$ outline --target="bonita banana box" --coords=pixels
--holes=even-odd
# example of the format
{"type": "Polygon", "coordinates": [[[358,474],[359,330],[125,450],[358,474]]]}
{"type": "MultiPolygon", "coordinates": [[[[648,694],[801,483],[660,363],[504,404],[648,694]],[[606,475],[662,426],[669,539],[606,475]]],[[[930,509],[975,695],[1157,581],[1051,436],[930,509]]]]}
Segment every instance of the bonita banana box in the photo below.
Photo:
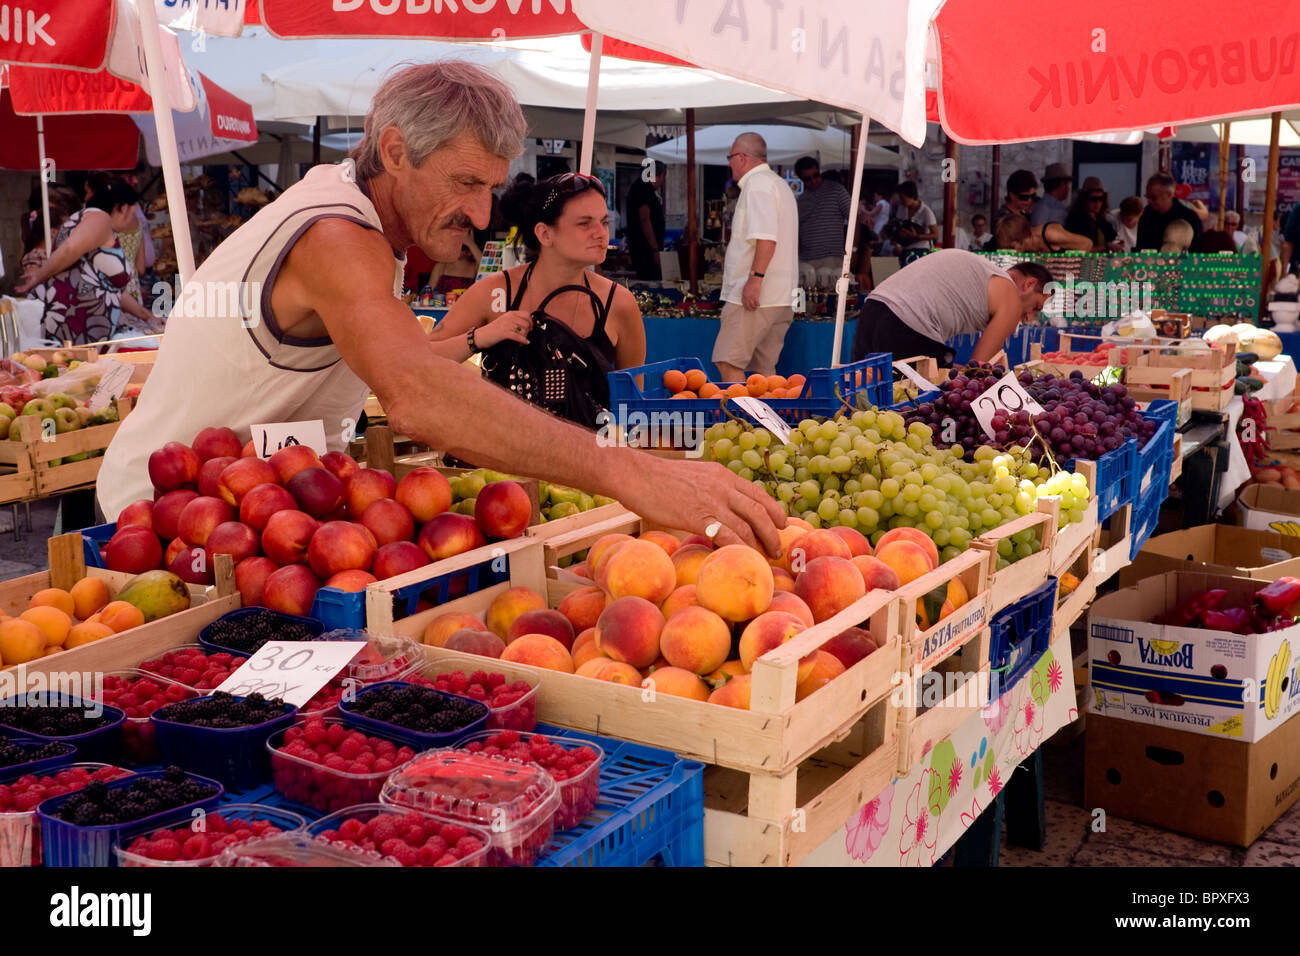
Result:
{"type": "Polygon", "coordinates": [[[1088,709],[1089,713],[1242,741],[1258,741],[1283,724],[1290,715],[1300,710],[1300,681],[1297,673],[1300,625],[1257,636],[1149,623],[1156,617],[1208,589],[1221,588],[1229,592],[1223,606],[1249,607],[1255,593],[1270,582],[1202,573],[1168,571],[1096,600],[1089,613],[1088,638],[1090,677],[1088,709]]]}
{"type": "Polygon", "coordinates": [[[1295,536],[1300,536],[1300,491],[1264,485],[1251,485],[1240,494],[1237,500],[1240,522],[1247,528],[1295,536]]]}

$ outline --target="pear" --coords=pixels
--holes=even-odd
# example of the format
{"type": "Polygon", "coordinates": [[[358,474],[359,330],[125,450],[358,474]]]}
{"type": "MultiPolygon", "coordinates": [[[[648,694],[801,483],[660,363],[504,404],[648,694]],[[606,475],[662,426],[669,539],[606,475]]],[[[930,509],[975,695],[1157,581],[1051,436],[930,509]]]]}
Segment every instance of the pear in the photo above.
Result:
{"type": "Polygon", "coordinates": [[[141,610],[146,623],[190,608],[190,592],[184,581],[173,573],[162,570],[153,570],[141,574],[131,579],[117,596],[118,600],[126,601],[141,610]]]}

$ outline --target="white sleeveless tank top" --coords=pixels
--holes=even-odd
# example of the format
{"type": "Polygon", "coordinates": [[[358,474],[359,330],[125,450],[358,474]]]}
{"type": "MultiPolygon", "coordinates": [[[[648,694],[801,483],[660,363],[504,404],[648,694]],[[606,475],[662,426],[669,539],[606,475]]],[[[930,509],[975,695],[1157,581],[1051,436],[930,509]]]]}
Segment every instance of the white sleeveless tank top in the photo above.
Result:
{"type": "MultiPolygon", "coordinates": [[[[170,440],[189,444],[204,426],[227,426],[247,442],[254,424],[322,419],[331,451],[343,449],[346,424],[357,420],[370,389],[348,367],[329,338],[300,338],[282,333],[271,310],[271,293],[278,271],[294,243],[315,221],[339,217],[382,232],[377,210],[341,164],[317,166],[219,245],[197,271],[169,316],[156,363],[132,413],[125,419],[105,455],[97,483],[98,500],[109,522],[130,502],[154,497],[146,466],[149,454],[170,440]]],[[[394,296],[402,292],[404,259],[394,256],[394,296]]]]}

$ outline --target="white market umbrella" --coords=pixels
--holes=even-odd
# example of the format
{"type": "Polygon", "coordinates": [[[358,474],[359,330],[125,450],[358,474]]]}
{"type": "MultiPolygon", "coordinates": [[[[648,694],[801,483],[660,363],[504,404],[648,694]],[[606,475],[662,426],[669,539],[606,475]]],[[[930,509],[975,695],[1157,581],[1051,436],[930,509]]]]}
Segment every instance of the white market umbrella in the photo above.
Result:
{"type": "MultiPolygon", "coordinates": [[[[824,166],[835,165],[850,166],[852,162],[852,146],[850,133],[840,128],[810,129],[793,126],[757,125],[717,125],[701,128],[695,134],[695,161],[707,165],[726,165],[728,152],[736,137],[745,132],[756,132],[766,140],[768,163],[788,165],[805,155],[812,155],[824,166]]],[[[682,163],[686,161],[686,137],[682,136],[648,148],[646,153],[652,158],[669,163],[682,163]]],[[[899,153],[874,144],[867,144],[864,161],[867,166],[898,167],[899,153]]]]}

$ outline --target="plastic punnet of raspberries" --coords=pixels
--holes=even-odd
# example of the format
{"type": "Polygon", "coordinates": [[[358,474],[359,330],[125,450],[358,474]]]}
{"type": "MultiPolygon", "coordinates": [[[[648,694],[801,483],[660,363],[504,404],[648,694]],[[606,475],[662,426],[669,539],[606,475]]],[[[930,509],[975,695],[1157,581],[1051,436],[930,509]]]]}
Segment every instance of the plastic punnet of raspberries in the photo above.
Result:
{"type": "Polygon", "coordinates": [[[530,731],[536,726],[536,705],[533,685],[521,680],[510,683],[503,674],[477,671],[470,674],[457,670],[429,677],[415,676],[406,680],[449,693],[453,693],[483,702],[489,707],[486,729],[530,731]]]}
{"type": "Polygon", "coordinates": [[[462,746],[471,752],[505,756],[511,759],[536,763],[548,772],[559,784],[562,803],[556,822],[557,829],[564,830],[575,826],[594,809],[599,799],[599,768],[602,752],[595,746],[577,741],[504,731],[488,737],[469,741],[462,746]]]}
{"type": "Polygon", "coordinates": [[[351,728],[336,720],[310,718],[303,723],[287,729],[279,745],[274,747],[271,755],[272,777],[277,790],[293,801],[326,813],[354,805],[375,802],[388,775],[415,756],[412,747],[351,728]]]}
{"type": "Polygon", "coordinates": [[[161,676],[199,691],[209,691],[221,685],[233,671],[243,664],[246,658],[225,652],[208,653],[196,645],[176,649],[165,653],[162,657],[141,663],[138,669],[161,676]]]}
{"type": "Polygon", "coordinates": [[[333,828],[320,832],[319,837],[347,846],[376,851],[397,860],[403,866],[423,867],[436,866],[488,866],[488,855],[482,852],[491,842],[491,832],[435,819],[426,815],[397,809],[385,809],[377,812],[359,807],[354,815],[340,814],[345,817],[333,828]]]}
{"type": "Polygon", "coordinates": [[[237,815],[228,816],[220,813],[211,813],[204,816],[202,829],[196,832],[191,825],[169,829],[164,828],[145,835],[137,836],[126,848],[127,852],[143,859],[126,859],[123,864],[129,866],[147,866],[149,861],[166,862],[184,862],[199,865],[210,865],[221,852],[227,848],[256,838],[286,832],[270,820],[245,818],[237,815]]]}

